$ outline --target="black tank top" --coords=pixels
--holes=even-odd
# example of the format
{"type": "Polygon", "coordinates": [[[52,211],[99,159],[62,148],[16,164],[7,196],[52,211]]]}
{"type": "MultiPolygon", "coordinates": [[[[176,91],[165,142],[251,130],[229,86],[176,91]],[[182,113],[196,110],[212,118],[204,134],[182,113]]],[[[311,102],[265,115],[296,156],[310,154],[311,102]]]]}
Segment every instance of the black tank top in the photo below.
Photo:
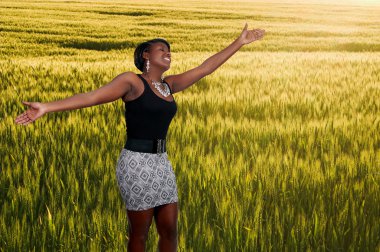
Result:
{"type": "Polygon", "coordinates": [[[177,107],[173,96],[173,101],[167,101],[155,94],[145,79],[139,75],[137,76],[144,82],[144,91],[139,97],[131,101],[125,102],[125,115],[127,130],[127,138],[150,139],[165,139],[169,126],[169,125],[177,110],[177,107]]]}

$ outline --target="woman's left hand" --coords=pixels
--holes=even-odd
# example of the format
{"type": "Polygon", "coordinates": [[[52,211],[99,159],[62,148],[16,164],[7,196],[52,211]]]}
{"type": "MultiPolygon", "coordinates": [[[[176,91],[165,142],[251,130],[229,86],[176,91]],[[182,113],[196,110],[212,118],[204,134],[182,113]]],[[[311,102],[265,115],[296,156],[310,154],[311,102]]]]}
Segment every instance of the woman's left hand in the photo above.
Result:
{"type": "Polygon", "coordinates": [[[246,23],[241,34],[240,33],[239,39],[243,45],[248,44],[257,40],[259,40],[264,37],[265,31],[266,30],[258,29],[248,30],[248,24],[246,23]]]}

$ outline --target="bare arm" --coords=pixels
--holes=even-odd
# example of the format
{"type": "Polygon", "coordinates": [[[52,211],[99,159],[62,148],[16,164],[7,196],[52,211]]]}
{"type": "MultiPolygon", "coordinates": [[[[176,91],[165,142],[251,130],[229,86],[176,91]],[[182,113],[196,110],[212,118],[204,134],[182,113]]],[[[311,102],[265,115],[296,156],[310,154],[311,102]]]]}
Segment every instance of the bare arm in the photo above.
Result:
{"type": "Polygon", "coordinates": [[[83,108],[101,104],[113,101],[123,96],[131,90],[131,85],[130,81],[131,77],[134,73],[129,72],[121,74],[114,78],[111,82],[104,86],[100,88],[87,93],[80,93],[65,99],[45,103],[33,102],[22,102],[30,108],[22,114],[17,117],[15,121],[18,124],[26,125],[34,121],[45,114],[51,112],[70,110],[83,108]]]}
{"type": "Polygon", "coordinates": [[[125,95],[129,91],[131,87],[128,76],[128,75],[132,73],[123,73],[114,78],[111,82],[104,86],[100,88],[87,93],[81,93],[65,99],[46,103],[47,112],[52,112],[70,110],[76,109],[93,106],[105,103],[111,102],[125,95]]]}
{"type": "Polygon", "coordinates": [[[259,29],[249,30],[247,23],[239,37],[223,50],[215,54],[207,59],[199,66],[181,74],[168,76],[164,79],[168,84],[172,86],[172,93],[179,92],[187,88],[205,76],[210,74],[213,72],[225,62],[233,55],[244,45],[260,39],[264,36],[264,30],[259,29]]]}

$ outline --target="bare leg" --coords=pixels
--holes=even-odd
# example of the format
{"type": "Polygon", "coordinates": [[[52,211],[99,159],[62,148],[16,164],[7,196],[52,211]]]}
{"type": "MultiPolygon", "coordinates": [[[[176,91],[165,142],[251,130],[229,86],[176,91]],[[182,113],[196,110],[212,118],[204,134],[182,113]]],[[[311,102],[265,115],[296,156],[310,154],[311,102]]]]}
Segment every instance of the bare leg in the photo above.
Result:
{"type": "Polygon", "coordinates": [[[128,219],[129,223],[128,228],[129,226],[129,231],[128,252],[145,252],[145,246],[148,235],[149,230],[152,220],[154,213],[154,208],[150,209],[141,211],[133,211],[127,210],[128,219]]]}
{"type": "Polygon", "coordinates": [[[164,252],[171,252],[177,251],[177,238],[178,234],[177,230],[178,210],[177,203],[172,203],[170,204],[163,205],[155,208],[154,214],[156,225],[159,236],[159,251],[164,252]]]}

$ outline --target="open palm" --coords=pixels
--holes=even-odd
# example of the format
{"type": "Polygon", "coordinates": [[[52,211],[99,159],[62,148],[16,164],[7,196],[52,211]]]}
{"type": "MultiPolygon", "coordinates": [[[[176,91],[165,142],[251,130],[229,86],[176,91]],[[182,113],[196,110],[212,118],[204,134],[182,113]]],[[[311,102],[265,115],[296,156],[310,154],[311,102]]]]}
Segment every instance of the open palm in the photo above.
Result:
{"type": "Polygon", "coordinates": [[[263,38],[264,34],[265,34],[265,30],[259,29],[248,30],[248,24],[245,24],[245,26],[240,36],[240,39],[243,44],[248,44],[255,41],[260,39],[263,38]]]}
{"type": "Polygon", "coordinates": [[[19,124],[26,125],[34,121],[42,116],[47,112],[43,103],[35,102],[24,102],[22,103],[28,106],[30,108],[23,113],[18,116],[15,120],[16,123],[19,124]]]}

